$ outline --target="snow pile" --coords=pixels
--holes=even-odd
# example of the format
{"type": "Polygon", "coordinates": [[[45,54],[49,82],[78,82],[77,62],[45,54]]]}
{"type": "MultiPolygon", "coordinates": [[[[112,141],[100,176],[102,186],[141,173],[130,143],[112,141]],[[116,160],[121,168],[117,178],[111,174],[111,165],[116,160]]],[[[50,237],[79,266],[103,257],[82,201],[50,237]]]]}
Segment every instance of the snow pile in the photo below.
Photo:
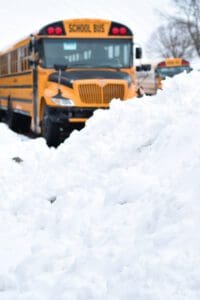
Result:
{"type": "Polygon", "coordinates": [[[109,111],[97,110],[81,132],[75,132],[57,149],[47,147],[43,139],[29,140],[15,134],[8,130],[5,125],[0,124],[0,154],[0,196],[0,229],[0,300],[7,300],[140,300],[200,300],[200,237],[198,230],[200,223],[200,187],[199,183],[200,173],[200,92],[198,71],[189,74],[181,74],[164,82],[164,91],[160,91],[157,96],[131,100],[124,102],[113,100],[109,111]],[[20,161],[12,158],[19,157],[20,161]]]}

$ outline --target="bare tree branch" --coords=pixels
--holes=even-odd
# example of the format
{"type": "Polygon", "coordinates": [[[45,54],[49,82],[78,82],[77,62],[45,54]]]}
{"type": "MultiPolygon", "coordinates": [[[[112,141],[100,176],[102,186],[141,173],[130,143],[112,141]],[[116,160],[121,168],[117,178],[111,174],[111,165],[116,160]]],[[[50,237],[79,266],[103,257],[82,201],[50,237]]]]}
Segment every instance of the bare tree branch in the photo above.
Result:
{"type": "Polygon", "coordinates": [[[190,38],[185,33],[183,34],[184,30],[182,26],[181,25],[177,26],[176,26],[172,23],[171,23],[164,26],[160,26],[152,35],[147,45],[147,51],[148,53],[152,53],[152,52],[158,56],[167,57],[178,57],[191,58],[192,54],[193,54],[193,50],[191,46],[190,38]]]}
{"type": "Polygon", "coordinates": [[[171,20],[174,24],[178,26],[180,25],[187,33],[190,37],[192,46],[196,51],[199,57],[200,55],[200,1],[198,0],[172,0],[173,5],[175,6],[176,12],[172,17],[171,15],[171,20]]]}
{"type": "Polygon", "coordinates": [[[162,20],[164,25],[159,27],[152,35],[150,40],[147,45],[149,50],[148,52],[152,52],[159,56],[170,57],[185,57],[189,59],[196,53],[200,58],[200,0],[170,0],[174,8],[174,13],[170,14],[161,12],[158,12],[162,20]]]}

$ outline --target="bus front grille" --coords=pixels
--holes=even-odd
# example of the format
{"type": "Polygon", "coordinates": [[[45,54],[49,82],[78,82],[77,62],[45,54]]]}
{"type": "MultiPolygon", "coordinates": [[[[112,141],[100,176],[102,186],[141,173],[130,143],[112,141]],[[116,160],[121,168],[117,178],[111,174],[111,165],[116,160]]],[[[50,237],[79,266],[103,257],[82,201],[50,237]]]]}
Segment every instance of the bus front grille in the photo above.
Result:
{"type": "Polygon", "coordinates": [[[101,87],[100,85],[96,84],[80,84],[78,88],[79,92],[79,95],[82,102],[88,104],[108,104],[113,98],[120,99],[124,99],[125,88],[123,84],[106,84],[105,86],[101,87]]]}
{"type": "Polygon", "coordinates": [[[103,87],[103,103],[109,103],[113,98],[120,99],[122,100],[124,97],[125,89],[123,84],[108,84],[103,87]]]}

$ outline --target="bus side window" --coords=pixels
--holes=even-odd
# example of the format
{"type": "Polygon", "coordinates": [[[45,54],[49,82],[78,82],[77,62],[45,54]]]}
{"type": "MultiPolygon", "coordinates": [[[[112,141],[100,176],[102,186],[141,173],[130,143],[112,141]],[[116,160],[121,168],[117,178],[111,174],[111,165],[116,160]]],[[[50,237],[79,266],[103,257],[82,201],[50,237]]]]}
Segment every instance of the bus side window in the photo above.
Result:
{"type": "Polygon", "coordinates": [[[18,69],[17,71],[17,62],[18,64],[17,57],[17,50],[15,50],[11,52],[11,58],[10,56],[11,63],[11,67],[10,69],[11,73],[17,73],[18,69]]]}
{"type": "Polygon", "coordinates": [[[21,47],[20,50],[20,67],[21,71],[25,71],[29,69],[29,55],[28,46],[23,46],[25,47],[21,47]]]}
{"type": "Polygon", "coordinates": [[[7,75],[8,73],[8,54],[4,54],[1,58],[0,63],[0,75],[7,75]]]}

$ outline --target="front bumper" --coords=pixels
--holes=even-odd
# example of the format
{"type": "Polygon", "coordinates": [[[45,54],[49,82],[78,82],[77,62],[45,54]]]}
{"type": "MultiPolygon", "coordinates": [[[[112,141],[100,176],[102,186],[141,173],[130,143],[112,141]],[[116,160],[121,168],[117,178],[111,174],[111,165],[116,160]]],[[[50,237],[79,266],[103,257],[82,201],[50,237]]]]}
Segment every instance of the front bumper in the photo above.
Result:
{"type": "Polygon", "coordinates": [[[94,114],[92,113],[98,108],[87,108],[67,107],[62,108],[58,107],[48,107],[49,116],[52,121],[52,122],[61,123],[59,124],[70,123],[83,123],[94,114]]]}

